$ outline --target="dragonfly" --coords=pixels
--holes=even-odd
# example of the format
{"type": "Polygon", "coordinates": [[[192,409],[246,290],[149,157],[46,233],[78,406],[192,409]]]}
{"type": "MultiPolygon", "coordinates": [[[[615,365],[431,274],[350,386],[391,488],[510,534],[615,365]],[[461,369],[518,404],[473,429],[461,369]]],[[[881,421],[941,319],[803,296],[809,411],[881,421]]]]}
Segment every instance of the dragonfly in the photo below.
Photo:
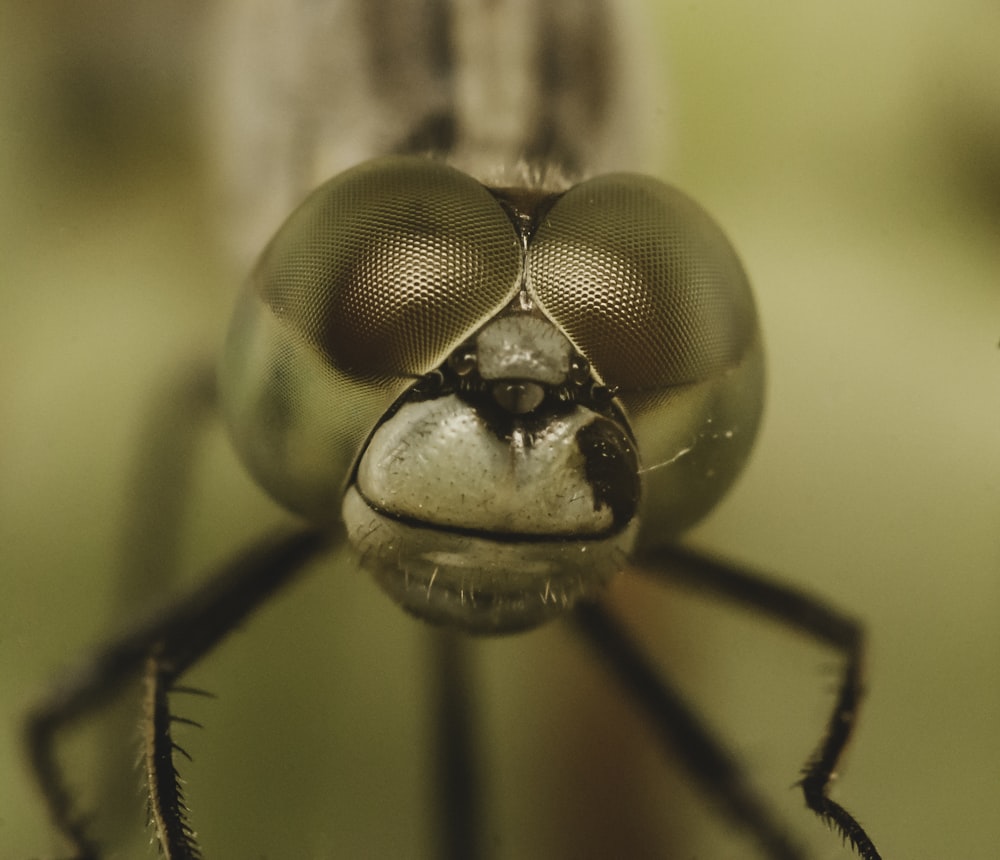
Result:
{"type": "MultiPolygon", "coordinates": [[[[166,857],[200,857],[196,828],[183,799],[176,699],[198,692],[185,685],[184,674],[259,607],[326,553],[346,546],[404,612],[445,629],[436,639],[438,683],[440,855],[471,858],[482,854],[480,784],[463,636],[507,635],[563,620],[587,644],[665,747],[767,857],[805,857],[757,794],[748,775],[669,685],[602,598],[611,580],[627,569],[736,601],[835,649],[845,662],[827,729],[798,780],[807,805],[866,860],[880,854],[853,815],[829,796],[830,783],[854,726],[862,688],[863,632],[855,620],[809,595],[678,545],[675,539],[719,502],[749,456],[762,406],[763,354],[753,297],[736,252],[712,218],[684,193],[635,171],[633,97],[614,4],[387,3],[234,5],[219,18],[219,44],[232,52],[223,68],[222,140],[231,140],[232,244],[238,256],[263,251],[237,303],[217,376],[199,367],[169,392],[165,409],[191,416],[193,428],[218,401],[238,453],[260,485],[306,524],[245,546],[197,589],[105,646],[64,676],[26,719],[27,745],[52,820],[75,858],[101,856],[60,772],[54,741],[63,728],[140,673],[145,679],[144,758],[151,821],[166,857]]],[[[182,475],[191,451],[169,444],[156,454],[182,475]]]]}

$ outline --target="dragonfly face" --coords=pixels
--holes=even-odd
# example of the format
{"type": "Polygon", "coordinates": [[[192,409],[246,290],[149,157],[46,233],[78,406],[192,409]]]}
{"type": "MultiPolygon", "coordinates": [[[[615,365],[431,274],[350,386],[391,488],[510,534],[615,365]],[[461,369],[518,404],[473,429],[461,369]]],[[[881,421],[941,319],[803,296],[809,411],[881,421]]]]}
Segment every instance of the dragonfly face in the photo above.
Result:
{"type": "Polygon", "coordinates": [[[662,540],[696,521],[721,497],[743,465],[756,431],[762,400],[762,355],[754,305],[745,275],[731,246],[707,214],[678,191],[646,177],[614,173],[565,189],[491,189],[449,166],[427,159],[395,156],[366,163],[326,183],[294,213],[267,249],[240,300],[220,370],[225,409],[238,451],[261,484],[284,505],[322,524],[343,518],[351,542],[384,589],[410,612],[481,633],[532,627],[593,593],[615,573],[647,531],[662,540]]]}
{"type": "MultiPolygon", "coordinates": [[[[386,592],[415,616],[480,634],[530,628],[576,604],[565,626],[584,642],[618,685],[612,700],[630,703],[652,731],[647,735],[770,859],[797,860],[807,856],[721,741],[706,728],[598,592],[628,560],[651,580],[689,586],[763,615],[835,650],[845,663],[825,731],[798,780],[806,804],[865,860],[880,859],[864,828],[828,793],[855,722],[863,686],[864,635],[857,622],[798,590],[672,542],[723,496],[746,460],[759,422],[763,382],[761,341],[749,286],[732,248],[709,217],[685,196],[653,179],[602,170],[642,167],[617,145],[632,142],[640,125],[620,119],[632,90],[609,26],[621,4],[600,2],[303,2],[231,4],[221,21],[237,44],[229,105],[239,117],[221,150],[237,172],[235,201],[261,200],[263,216],[233,229],[255,253],[274,232],[273,214],[330,174],[269,243],[238,303],[220,370],[223,406],[239,453],[263,488],[311,523],[251,541],[183,595],[86,656],[25,714],[23,742],[53,822],[75,858],[101,857],[100,840],[58,763],[58,734],[142,673],[143,743],[150,814],[164,857],[201,857],[178,774],[182,699],[198,691],[184,677],[232,631],[346,539],[386,592]]],[[[179,499],[188,496],[190,464],[217,392],[200,364],[162,392],[126,511],[122,592],[164,590],[182,537],[179,499]]],[[[413,676],[434,703],[430,780],[422,774],[416,797],[430,799],[435,856],[470,858],[494,851],[500,826],[483,819],[466,654],[508,645],[471,646],[462,635],[415,625],[435,656],[432,683],[413,676]]],[[[604,741],[608,718],[588,706],[585,720],[543,645],[539,686],[562,703],[552,720],[558,746],[593,773],[608,797],[553,807],[525,802],[572,853],[595,852],[583,820],[640,796],[659,837],[645,843],[675,854],[689,849],[659,822],[668,809],[636,763],[652,758],[644,748],[624,760],[604,741]]],[[[306,854],[357,853],[340,840],[357,818],[336,800],[357,792],[350,767],[318,765],[337,794],[313,792],[281,756],[266,759],[277,736],[329,738],[335,733],[319,707],[240,748],[239,760],[281,797],[280,773],[291,774],[296,816],[266,815],[278,857],[293,854],[314,820],[331,848],[312,839],[306,854]]],[[[366,641],[337,629],[366,685],[387,682],[376,653],[398,655],[395,624],[366,641]]],[[[378,836],[397,831],[395,855],[413,853],[415,831],[390,820],[385,780],[376,786],[378,836]]],[[[401,733],[386,763],[394,781],[423,743],[401,733]]],[[[238,826],[221,854],[263,853],[256,827],[238,826]]],[[[386,746],[392,732],[350,730],[340,737],[355,749],[386,746]]],[[[557,757],[531,769],[575,784],[585,772],[557,757]]],[[[495,803],[490,792],[490,817],[524,823],[495,803]]],[[[518,721],[538,741],[536,721],[519,708],[518,721]]],[[[338,670],[335,711],[348,698],[338,670]]]]}

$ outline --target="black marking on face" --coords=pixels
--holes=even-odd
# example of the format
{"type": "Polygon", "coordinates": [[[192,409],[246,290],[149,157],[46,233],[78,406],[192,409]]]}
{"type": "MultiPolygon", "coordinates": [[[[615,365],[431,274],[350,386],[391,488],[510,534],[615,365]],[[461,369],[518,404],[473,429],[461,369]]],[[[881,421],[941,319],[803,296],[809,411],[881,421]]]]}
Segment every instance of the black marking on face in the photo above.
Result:
{"type": "Polygon", "coordinates": [[[616,527],[624,526],[635,516],[640,495],[640,485],[638,473],[638,462],[633,443],[616,423],[606,419],[598,418],[578,431],[576,437],[578,446],[584,458],[586,479],[593,489],[595,510],[606,507],[611,509],[616,527]]]}

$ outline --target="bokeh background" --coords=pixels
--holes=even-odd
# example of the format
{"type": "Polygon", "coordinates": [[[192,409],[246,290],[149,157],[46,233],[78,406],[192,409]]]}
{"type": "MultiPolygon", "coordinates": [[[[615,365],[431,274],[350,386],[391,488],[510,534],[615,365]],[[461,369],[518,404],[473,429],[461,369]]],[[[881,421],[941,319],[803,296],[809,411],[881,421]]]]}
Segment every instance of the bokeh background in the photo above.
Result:
{"type": "MultiPolygon", "coordinates": [[[[689,540],[806,587],[863,618],[871,634],[870,695],[836,795],[862,818],[888,860],[993,857],[1000,834],[1000,279],[1000,8],[988,2],[651,3],[662,95],[655,102],[673,130],[661,174],[699,199],[727,227],[755,282],[769,352],[770,402],[756,455],[734,492],[689,540]]],[[[154,2],[6,2],[0,12],[0,859],[54,856],[58,849],[25,770],[17,717],[58,670],[128,623],[112,599],[129,461],[151,399],[186,356],[209,354],[218,342],[238,278],[221,260],[213,216],[211,169],[202,154],[197,109],[202,77],[202,4],[154,2]]],[[[184,702],[182,712],[207,724],[181,738],[196,760],[183,768],[197,827],[209,858],[421,857],[430,855],[425,631],[387,602],[345,557],[325,564],[232,637],[189,678],[219,698],[184,702]]],[[[585,651],[557,624],[535,633],[474,648],[490,788],[486,843],[496,857],[752,857],[754,848],[714,815],[685,775],[660,753],[585,651]]],[[[682,688],[737,749],[763,791],[818,859],[849,856],[803,809],[791,785],[825,721],[838,666],[830,653],[732,609],[623,577],[613,596],[682,688]]],[[[220,431],[212,431],[187,516],[181,568],[192,583],[235,546],[284,517],[242,475],[220,431]]],[[[104,714],[69,734],[63,747],[72,783],[95,809],[109,770],[128,772],[134,753],[129,730],[109,755],[104,714]]],[[[100,811],[96,824],[121,858],[152,856],[138,800],[100,811]]]]}

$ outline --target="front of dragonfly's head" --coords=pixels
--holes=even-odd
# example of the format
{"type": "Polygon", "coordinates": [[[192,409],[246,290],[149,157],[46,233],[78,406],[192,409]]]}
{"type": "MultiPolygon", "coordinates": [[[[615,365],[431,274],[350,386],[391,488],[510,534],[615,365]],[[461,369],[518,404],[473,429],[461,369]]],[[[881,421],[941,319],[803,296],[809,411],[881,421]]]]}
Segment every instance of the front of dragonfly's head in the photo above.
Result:
{"type": "Polygon", "coordinates": [[[383,588],[413,614],[481,633],[532,628],[603,587],[638,544],[668,541],[704,515],[726,492],[748,456],[760,417],[763,383],[762,349],[752,294],[737,256],[716,223],[688,197],[656,180],[629,174],[600,176],[561,192],[491,189],[441,162],[399,156],[362,164],[323,185],[294,213],[267,247],[236,308],[220,371],[224,407],[236,448],[255,477],[278,501],[316,523],[344,522],[349,539],[383,588]]]}

